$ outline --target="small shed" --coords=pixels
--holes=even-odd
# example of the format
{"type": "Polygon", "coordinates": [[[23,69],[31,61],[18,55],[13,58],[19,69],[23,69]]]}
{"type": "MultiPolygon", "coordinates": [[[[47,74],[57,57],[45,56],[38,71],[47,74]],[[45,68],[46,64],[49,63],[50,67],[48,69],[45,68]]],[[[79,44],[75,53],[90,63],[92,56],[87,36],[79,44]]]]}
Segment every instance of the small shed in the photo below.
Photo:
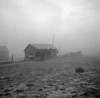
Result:
{"type": "Polygon", "coordinates": [[[0,46],[0,61],[8,61],[9,59],[9,51],[7,47],[5,46],[0,46]]]}
{"type": "Polygon", "coordinates": [[[23,59],[28,60],[41,60],[51,58],[56,57],[58,52],[57,48],[50,44],[30,44],[28,45],[27,46],[24,50],[25,56],[25,58],[23,59]]]}

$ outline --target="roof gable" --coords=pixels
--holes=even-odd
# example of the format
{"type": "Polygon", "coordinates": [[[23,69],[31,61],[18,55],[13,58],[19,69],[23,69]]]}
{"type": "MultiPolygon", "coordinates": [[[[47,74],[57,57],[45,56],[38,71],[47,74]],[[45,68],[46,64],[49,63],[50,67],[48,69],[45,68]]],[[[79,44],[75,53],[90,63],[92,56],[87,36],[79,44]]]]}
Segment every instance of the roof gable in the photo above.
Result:
{"type": "Polygon", "coordinates": [[[38,49],[55,49],[57,48],[50,44],[29,44],[33,47],[36,47],[38,49]]]}

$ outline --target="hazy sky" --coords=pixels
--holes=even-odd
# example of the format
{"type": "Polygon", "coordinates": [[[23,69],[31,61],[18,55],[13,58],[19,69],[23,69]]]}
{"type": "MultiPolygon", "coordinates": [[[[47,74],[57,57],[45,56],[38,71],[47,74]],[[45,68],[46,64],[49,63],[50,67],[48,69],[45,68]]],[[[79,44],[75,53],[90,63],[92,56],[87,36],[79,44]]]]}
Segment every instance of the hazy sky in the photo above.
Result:
{"type": "Polygon", "coordinates": [[[100,0],[0,0],[0,45],[7,45],[10,51],[10,53],[15,53],[16,58],[17,57],[21,55],[23,56],[23,49],[30,43],[51,43],[53,32],[55,35],[55,45],[58,49],[60,43],[60,49],[62,53],[72,51],[81,50],[85,53],[96,53],[100,52],[100,0]]]}

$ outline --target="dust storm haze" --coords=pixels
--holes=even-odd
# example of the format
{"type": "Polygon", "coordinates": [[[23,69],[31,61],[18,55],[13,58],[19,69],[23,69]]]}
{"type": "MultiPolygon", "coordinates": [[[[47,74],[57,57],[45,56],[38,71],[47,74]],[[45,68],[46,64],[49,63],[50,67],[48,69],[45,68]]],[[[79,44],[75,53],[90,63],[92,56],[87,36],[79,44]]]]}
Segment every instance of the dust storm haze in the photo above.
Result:
{"type": "Polygon", "coordinates": [[[100,53],[100,4],[100,0],[0,0],[0,45],[5,45],[9,48],[10,54],[14,53],[16,58],[20,57],[24,57],[24,53],[23,51],[27,44],[32,43],[51,43],[52,41],[52,35],[55,34],[55,40],[54,44],[58,49],[60,46],[60,52],[63,53],[81,50],[84,54],[95,55],[100,53]]]}

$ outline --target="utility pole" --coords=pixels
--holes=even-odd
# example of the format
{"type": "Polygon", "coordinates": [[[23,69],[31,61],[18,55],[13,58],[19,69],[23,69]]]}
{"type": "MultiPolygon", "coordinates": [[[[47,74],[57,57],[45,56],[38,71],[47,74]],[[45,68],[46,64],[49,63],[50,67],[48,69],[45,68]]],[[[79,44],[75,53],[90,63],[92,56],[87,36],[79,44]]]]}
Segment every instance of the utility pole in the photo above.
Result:
{"type": "Polygon", "coordinates": [[[13,62],[14,56],[14,54],[12,54],[12,57],[11,62],[13,62]]]}

